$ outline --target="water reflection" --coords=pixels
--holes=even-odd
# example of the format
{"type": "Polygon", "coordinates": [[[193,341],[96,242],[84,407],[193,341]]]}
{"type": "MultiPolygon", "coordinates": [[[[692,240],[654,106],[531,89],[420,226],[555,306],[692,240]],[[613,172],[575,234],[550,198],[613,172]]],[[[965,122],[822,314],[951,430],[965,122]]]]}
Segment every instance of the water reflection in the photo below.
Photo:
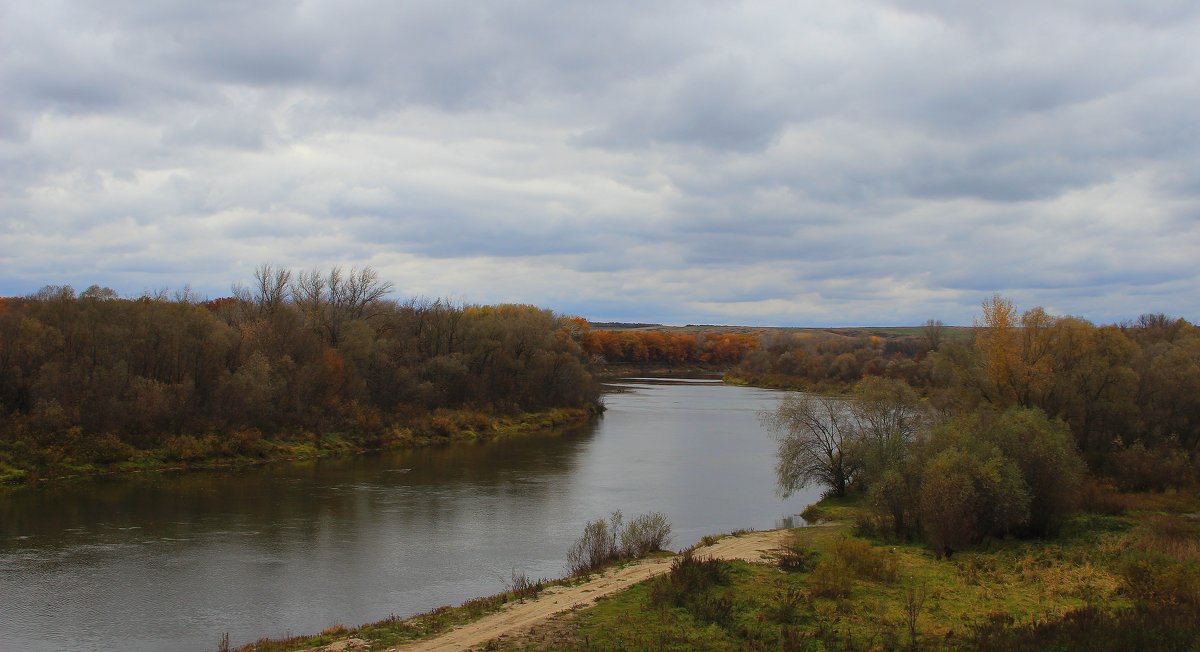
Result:
{"type": "Polygon", "coordinates": [[[355,624],[396,614],[404,615],[500,590],[514,567],[540,578],[561,575],[567,549],[585,521],[621,508],[630,514],[653,510],[666,511],[675,527],[677,546],[689,545],[705,534],[745,527],[773,528],[808,503],[806,495],[782,502],[774,494],[771,473],[773,446],[758,424],[757,412],[774,406],[778,393],[704,382],[626,381],[625,391],[607,396],[608,413],[595,424],[561,435],[342,459],[283,464],[234,472],[154,474],[93,479],[18,493],[0,501],[0,639],[17,649],[211,649],[223,631],[240,643],[260,636],[313,631],[336,622],[355,624]]]}

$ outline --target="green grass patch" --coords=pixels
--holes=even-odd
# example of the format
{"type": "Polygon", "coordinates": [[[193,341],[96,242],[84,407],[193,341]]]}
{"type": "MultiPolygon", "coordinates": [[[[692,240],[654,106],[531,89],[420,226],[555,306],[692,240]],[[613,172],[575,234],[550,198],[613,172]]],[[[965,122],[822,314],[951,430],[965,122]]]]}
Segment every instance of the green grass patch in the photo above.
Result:
{"type": "Polygon", "coordinates": [[[690,590],[671,590],[667,576],[648,581],[576,614],[570,632],[561,632],[553,642],[524,641],[510,646],[516,649],[669,650],[816,649],[893,649],[909,645],[908,609],[917,586],[925,596],[915,619],[919,641],[934,641],[954,647],[970,647],[975,628],[991,622],[999,614],[1013,626],[1051,621],[1090,605],[1128,606],[1129,601],[1116,594],[1119,582],[1114,575],[1091,564],[1086,554],[1069,554],[1062,549],[1045,555],[1038,544],[1012,544],[990,551],[956,555],[952,561],[938,560],[918,545],[881,545],[848,535],[849,526],[798,529],[795,543],[807,546],[822,560],[812,570],[784,573],[769,565],[725,561],[721,580],[676,582],[690,590]]]}
{"type": "MultiPolygon", "coordinates": [[[[577,612],[548,630],[499,647],[517,650],[585,649],[590,650],[795,650],[974,649],[1200,649],[1200,523],[1186,510],[1190,497],[1127,496],[1127,503],[1156,508],[1119,515],[1083,513],[1068,518],[1059,537],[1051,540],[992,540],[939,560],[919,542],[895,543],[855,535],[854,523],[864,508],[858,498],[826,499],[813,508],[828,525],[791,531],[777,565],[722,562],[720,574],[710,581],[656,578],[577,612]],[[798,562],[783,571],[789,557],[798,562]]],[[[703,560],[703,546],[693,554],[703,560]]]]}

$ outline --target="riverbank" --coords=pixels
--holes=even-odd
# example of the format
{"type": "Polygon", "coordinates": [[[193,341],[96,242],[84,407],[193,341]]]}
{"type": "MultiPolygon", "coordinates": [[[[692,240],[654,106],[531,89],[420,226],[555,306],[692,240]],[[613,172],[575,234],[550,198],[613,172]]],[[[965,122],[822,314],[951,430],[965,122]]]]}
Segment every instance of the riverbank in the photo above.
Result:
{"type": "Polygon", "coordinates": [[[727,372],[722,377],[723,382],[730,385],[804,392],[809,393],[834,395],[847,394],[853,389],[854,383],[832,381],[812,382],[803,377],[778,374],[750,375],[744,376],[736,375],[732,372],[727,372]]]}
{"type": "Polygon", "coordinates": [[[863,505],[854,499],[824,500],[807,512],[827,525],[703,540],[694,557],[724,560],[704,577],[678,570],[679,556],[646,560],[613,568],[588,581],[561,584],[534,600],[518,601],[510,593],[400,621],[388,621],[350,630],[340,627],[319,636],[261,642],[241,648],[247,652],[360,649],[369,650],[588,650],[895,649],[1063,649],[1067,650],[1194,649],[1200,644],[1200,499],[1192,493],[1102,495],[1068,521],[1062,533],[1054,540],[996,540],[939,560],[921,544],[878,539],[862,534],[863,505]]]}
{"type": "MultiPolygon", "coordinates": [[[[224,434],[182,435],[169,438],[163,447],[152,449],[137,449],[117,442],[121,459],[110,463],[78,462],[63,450],[29,451],[15,457],[11,451],[0,457],[0,492],[55,481],[93,476],[153,472],[247,467],[276,462],[362,454],[373,451],[417,448],[502,439],[564,430],[585,424],[602,412],[602,405],[588,408],[555,408],[543,411],[510,415],[494,415],[468,410],[441,410],[407,419],[404,423],[366,433],[324,433],[298,432],[265,439],[258,430],[246,429],[224,434]]],[[[115,438],[101,436],[101,441],[115,438]]]]}
{"type": "MultiPolygon", "coordinates": [[[[668,573],[679,555],[662,554],[614,565],[592,575],[559,580],[533,595],[513,591],[471,601],[457,607],[443,607],[405,620],[389,619],[351,629],[336,625],[315,636],[304,636],[285,639],[265,639],[237,648],[242,652],[288,652],[300,650],[330,652],[353,649],[433,652],[470,649],[491,642],[488,646],[504,646],[507,641],[519,641],[531,630],[555,617],[592,606],[649,579],[668,573]]],[[[766,563],[787,535],[786,529],[706,538],[694,551],[707,558],[766,563]]]]}

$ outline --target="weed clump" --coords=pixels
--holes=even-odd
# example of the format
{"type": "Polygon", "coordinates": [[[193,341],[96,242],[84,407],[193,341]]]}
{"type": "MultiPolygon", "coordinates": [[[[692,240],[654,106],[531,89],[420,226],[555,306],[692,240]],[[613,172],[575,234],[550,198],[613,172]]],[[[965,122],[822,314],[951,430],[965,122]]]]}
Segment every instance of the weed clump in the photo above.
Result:
{"type": "Polygon", "coordinates": [[[545,586],[545,580],[531,580],[526,573],[519,571],[514,568],[511,575],[511,581],[507,588],[509,593],[518,600],[531,599],[536,599],[545,586]]]}
{"type": "Polygon", "coordinates": [[[815,566],[819,556],[817,552],[806,547],[795,532],[785,539],[776,555],[776,562],[779,568],[786,572],[806,572],[812,570],[815,566]]]}
{"type": "Polygon", "coordinates": [[[661,549],[669,543],[671,526],[665,515],[659,512],[652,512],[639,516],[625,526],[621,511],[614,511],[607,520],[598,519],[585,525],[584,532],[568,552],[567,566],[569,574],[576,576],[588,574],[611,562],[626,559],[637,558],[661,549]]]}
{"type": "Polygon", "coordinates": [[[641,557],[651,552],[662,550],[671,540],[671,526],[666,516],[660,512],[651,512],[637,517],[623,528],[620,534],[620,542],[623,556],[633,558],[641,557]]]}
{"type": "Polygon", "coordinates": [[[700,621],[727,625],[732,621],[733,609],[732,599],[727,596],[714,594],[710,589],[716,586],[728,584],[729,580],[726,562],[717,559],[697,557],[689,548],[673,560],[670,572],[657,578],[651,586],[650,603],[660,606],[684,607],[700,621]]]}

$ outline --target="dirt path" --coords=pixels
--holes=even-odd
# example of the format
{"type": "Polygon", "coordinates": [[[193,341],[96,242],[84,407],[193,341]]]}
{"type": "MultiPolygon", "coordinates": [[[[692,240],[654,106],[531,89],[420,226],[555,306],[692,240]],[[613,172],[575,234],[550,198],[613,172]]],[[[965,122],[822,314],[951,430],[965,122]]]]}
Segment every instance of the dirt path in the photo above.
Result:
{"type": "MultiPolygon", "coordinates": [[[[558,613],[591,605],[599,598],[619,591],[670,569],[671,558],[659,558],[635,563],[625,567],[612,570],[586,583],[568,587],[554,587],[543,592],[539,598],[521,603],[511,603],[499,612],[431,639],[416,642],[390,650],[394,652],[437,651],[455,651],[467,649],[503,635],[512,635],[529,628],[558,613]]],[[[697,550],[699,556],[763,562],[766,552],[779,547],[786,530],[745,533],[736,537],[726,537],[714,544],[697,550]]]]}

